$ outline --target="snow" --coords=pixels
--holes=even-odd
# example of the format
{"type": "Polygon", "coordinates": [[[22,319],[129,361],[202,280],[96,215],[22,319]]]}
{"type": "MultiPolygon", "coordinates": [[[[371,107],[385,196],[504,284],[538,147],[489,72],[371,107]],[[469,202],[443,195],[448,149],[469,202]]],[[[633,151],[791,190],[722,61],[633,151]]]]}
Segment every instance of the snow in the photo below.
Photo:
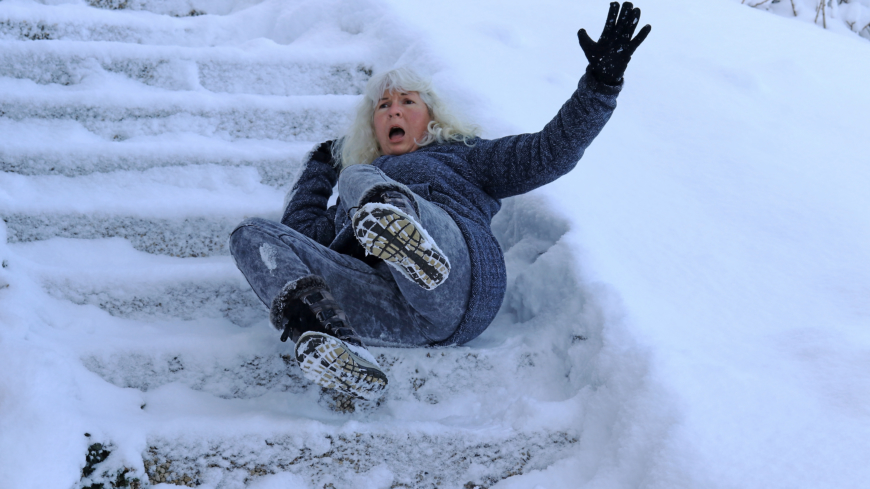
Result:
{"type": "Polygon", "coordinates": [[[863,0],[828,2],[812,0],[791,0],[787,2],[764,0],[746,2],[742,0],[741,3],[786,17],[796,17],[806,22],[811,22],[824,28],[843,33],[856,33],[865,38],[870,39],[870,2],[863,0]]]}
{"type": "Polygon", "coordinates": [[[113,451],[91,479],[106,481],[123,467],[155,489],[187,474],[202,488],[345,487],[466,487],[467,482],[497,488],[621,487],[862,487],[870,474],[870,213],[870,171],[865,164],[870,43],[855,34],[867,10],[865,1],[831,6],[826,29],[812,24],[814,2],[796,1],[798,20],[791,18],[789,1],[750,8],[735,1],[638,1],[653,32],[633,57],[615,115],[571,174],[528,195],[508,200],[491,225],[507,256],[509,290],[497,319],[481,337],[462,347],[445,349],[371,349],[390,376],[391,387],[381,404],[358,402],[353,406],[306,383],[268,322],[265,310],[227,256],[225,236],[244,216],[277,218],[305,151],[341,130],[369,71],[407,63],[432,76],[445,97],[492,136],[540,130],[571,93],[586,64],[574,33],[583,26],[594,36],[605,20],[607,2],[428,3],[420,1],[135,1],[123,9],[93,8],[83,1],[5,0],[0,12],[0,261],[0,487],[78,487],[88,445],[99,441],[113,451]]]}

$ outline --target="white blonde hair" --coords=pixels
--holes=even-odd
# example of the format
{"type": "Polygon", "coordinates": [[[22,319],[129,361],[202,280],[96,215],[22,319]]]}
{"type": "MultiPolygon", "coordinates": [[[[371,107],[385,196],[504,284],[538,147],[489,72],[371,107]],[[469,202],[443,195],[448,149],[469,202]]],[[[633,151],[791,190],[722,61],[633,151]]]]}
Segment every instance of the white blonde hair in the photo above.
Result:
{"type": "Polygon", "coordinates": [[[355,119],[344,137],[340,138],[333,148],[333,155],[343,168],[356,164],[369,164],[383,154],[379,146],[374,132],[373,121],[375,110],[385,91],[417,92],[427,107],[431,120],[428,125],[426,134],[421,141],[417,141],[417,146],[422,147],[433,143],[458,142],[469,144],[468,140],[478,136],[479,128],[457,118],[434,92],[430,81],[422,77],[407,67],[402,67],[373,76],[366,85],[362,100],[357,107],[355,119]]]}

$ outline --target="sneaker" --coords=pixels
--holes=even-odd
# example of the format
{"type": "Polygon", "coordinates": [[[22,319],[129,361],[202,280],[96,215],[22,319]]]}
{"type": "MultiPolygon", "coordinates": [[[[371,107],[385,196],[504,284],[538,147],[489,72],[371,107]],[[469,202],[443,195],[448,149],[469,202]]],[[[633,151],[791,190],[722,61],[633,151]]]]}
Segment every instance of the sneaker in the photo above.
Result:
{"type": "Polygon", "coordinates": [[[421,225],[408,198],[400,192],[389,190],[381,194],[381,202],[369,202],[359,208],[352,218],[352,222],[357,239],[367,253],[383,260],[399,271],[407,278],[427,290],[435,289],[447,279],[450,268],[448,259],[421,225]]]}
{"type": "Polygon", "coordinates": [[[303,334],[296,346],[296,358],[305,377],[324,387],[341,391],[368,400],[374,400],[380,397],[389,382],[372,355],[364,347],[340,340],[333,336],[314,331],[310,331],[303,334]]]}
{"type": "Polygon", "coordinates": [[[273,301],[271,315],[272,324],[282,331],[281,342],[291,338],[295,343],[295,356],[304,376],[319,385],[370,400],[377,399],[387,386],[387,378],[375,359],[366,348],[351,326],[344,312],[335,300],[322,278],[317,276],[309,276],[288,284],[273,301]]]}

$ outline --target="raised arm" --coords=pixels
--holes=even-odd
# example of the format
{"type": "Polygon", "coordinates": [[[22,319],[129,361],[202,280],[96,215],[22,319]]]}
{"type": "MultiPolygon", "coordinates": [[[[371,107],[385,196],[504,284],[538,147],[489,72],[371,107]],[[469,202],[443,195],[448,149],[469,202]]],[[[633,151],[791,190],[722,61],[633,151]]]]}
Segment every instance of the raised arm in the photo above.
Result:
{"type": "Polygon", "coordinates": [[[581,78],[577,90],[541,132],[480,141],[470,152],[468,160],[473,177],[492,197],[501,198],[521,194],[553,181],[573,169],[585,150],[607,122],[616,106],[616,98],[623,85],[623,74],[633,53],[650,31],[650,25],[645,26],[633,40],[632,37],[640,17],[640,10],[625,1],[620,14],[618,2],[611,4],[605,28],[598,42],[591,41],[583,28],[578,33],[580,44],[589,62],[585,75],[581,78]]]}
{"type": "Polygon", "coordinates": [[[290,198],[281,220],[283,224],[299,232],[325,246],[329,245],[335,237],[334,218],[334,212],[326,208],[333,189],[338,179],[338,173],[334,166],[331,152],[334,141],[328,141],[321,144],[309,157],[302,175],[298,179],[290,193],[290,198]]]}

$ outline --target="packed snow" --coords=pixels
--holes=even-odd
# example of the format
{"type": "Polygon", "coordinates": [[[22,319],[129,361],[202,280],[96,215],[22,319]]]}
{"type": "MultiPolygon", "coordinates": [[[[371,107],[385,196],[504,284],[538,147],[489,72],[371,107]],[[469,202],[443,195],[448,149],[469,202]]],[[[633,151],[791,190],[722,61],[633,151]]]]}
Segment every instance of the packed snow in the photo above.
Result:
{"type": "Polygon", "coordinates": [[[870,178],[866,154],[870,45],[859,25],[870,23],[867,2],[831,3],[813,26],[816,1],[763,2],[660,0],[636,2],[653,31],[633,57],[614,116],[570,175],[530,194],[507,200],[492,224],[508,264],[508,294],[496,320],[482,336],[459,348],[371,349],[391,379],[381,403],[348,400],[307,383],[226,249],[226,236],[236,222],[250,215],[276,219],[308,149],[340,133],[370,73],[406,63],[431,76],[444,96],[491,137],[540,130],[572,92],[586,65],[575,34],[583,26],[594,36],[603,25],[608,2],[458,2],[314,0],[3,0],[0,9],[0,370],[0,488],[78,488],[137,480],[140,487],[194,486],[209,489],[452,487],[456,488],[728,488],[863,487],[870,476],[870,178]]]}

